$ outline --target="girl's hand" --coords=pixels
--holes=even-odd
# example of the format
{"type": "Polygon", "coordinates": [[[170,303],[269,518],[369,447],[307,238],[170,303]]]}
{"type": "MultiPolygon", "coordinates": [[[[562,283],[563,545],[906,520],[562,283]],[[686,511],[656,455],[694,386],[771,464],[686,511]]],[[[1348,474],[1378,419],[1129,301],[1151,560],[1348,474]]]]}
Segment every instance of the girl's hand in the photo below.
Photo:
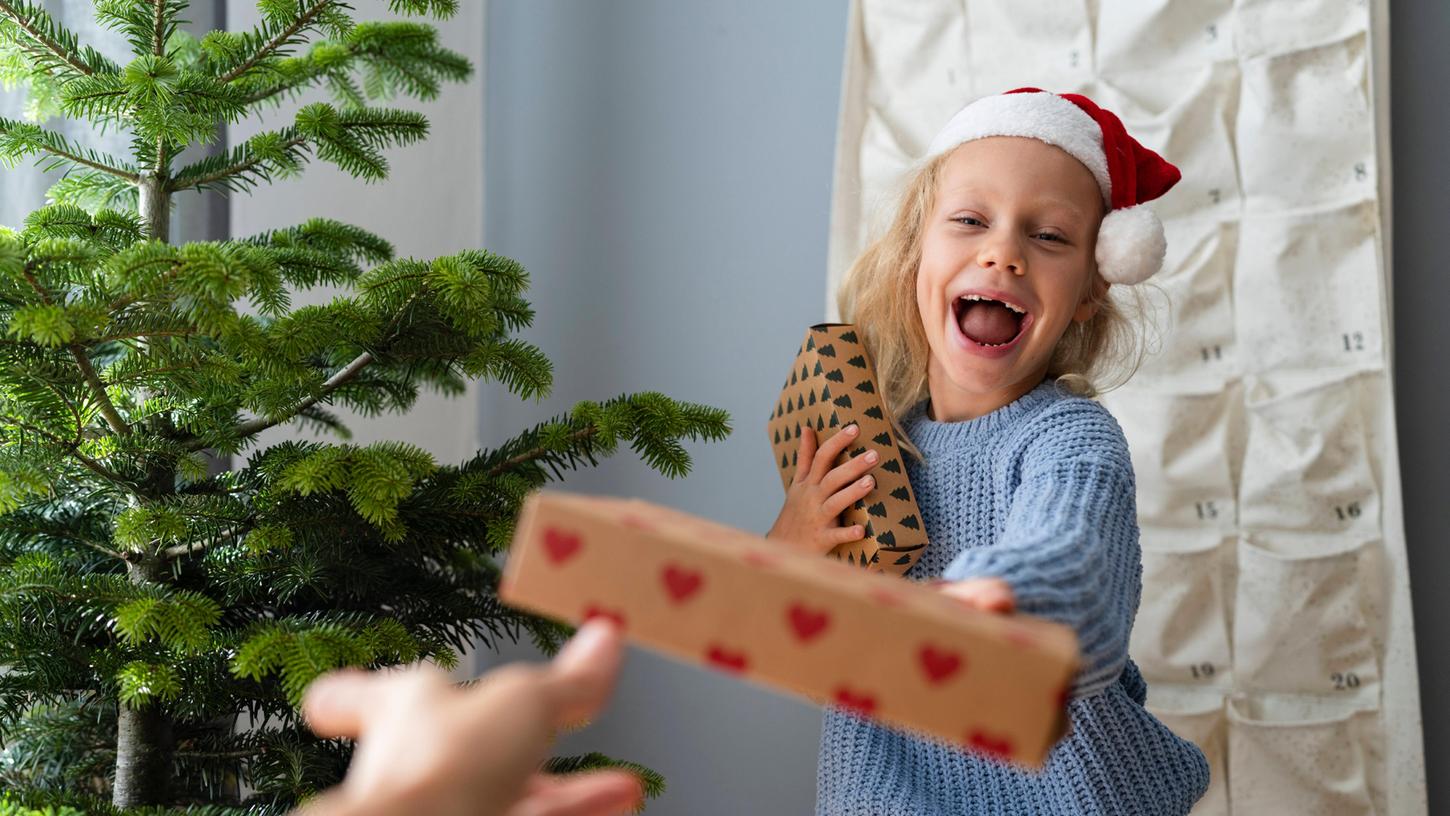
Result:
{"type": "Polygon", "coordinates": [[[880,460],[877,451],[869,450],[834,468],[831,463],[859,437],[859,425],[852,423],[833,435],[817,450],[814,430],[808,426],[802,429],[797,457],[797,469],[778,517],[766,537],[780,540],[809,554],[824,555],[839,545],[864,538],[865,533],[863,525],[839,526],[839,515],[850,506],[869,493],[875,485],[874,478],[866,474],[880,460]]]}
{"type": "Polygon", "coordinates": [[[970,606],[985,611],[1008,614],[1015,610],[1015,597],[1010,585],[1004,579],[987,577],[989,578],[974,578],[956,582],[944,581],[935,582],[934,588],[961,601],[970,606]]]}

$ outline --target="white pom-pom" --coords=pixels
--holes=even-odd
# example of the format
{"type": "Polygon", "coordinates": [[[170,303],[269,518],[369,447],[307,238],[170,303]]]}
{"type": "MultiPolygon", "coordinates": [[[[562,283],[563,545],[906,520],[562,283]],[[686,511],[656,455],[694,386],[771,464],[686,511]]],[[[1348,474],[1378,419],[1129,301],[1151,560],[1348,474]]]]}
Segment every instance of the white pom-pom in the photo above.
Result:
{"type": "Polygon", "coordinates": [[[1142,204],[1109,211],[1100,225],[1095,254],[1100,275],[1108,282],[1129,285],[1140,283],[1160,271],[1166,254],[1166,239],[1161,221],[1152,210],[1142,204]]]}

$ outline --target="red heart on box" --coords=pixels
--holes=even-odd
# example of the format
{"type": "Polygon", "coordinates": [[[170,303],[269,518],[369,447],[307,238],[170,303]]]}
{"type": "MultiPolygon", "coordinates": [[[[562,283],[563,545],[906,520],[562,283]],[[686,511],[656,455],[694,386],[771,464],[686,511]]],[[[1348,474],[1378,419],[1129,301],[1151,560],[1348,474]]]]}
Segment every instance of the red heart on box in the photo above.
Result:
{"type": "Polygon", "coordinates": [[[840,706],[868,716],[874,713],[876,706],[876,699],[870,694],[855,694],[844,686],[836,688],[835,695],[835,702],[840,706]]]}
{"type": "Polygon", "coordinates": [[[554,528],[547,528],[544,534],[544,545],[546,554],[551,562],[556,565],[561,564],[575,556],[582,547],[582,541],[580,537],[554,528]]]}
{"type": "Polygon", "coordinates": [[[967,743],[969,747],[990,755],[1009,760],[1013,755],[1013,747],[1010,737],[995,737],[975,728],[968,736],[967,743]]]}
{"type": "Polygon", "coordinates": [[[808,641],[815,637],[827,628],[830,620],[829,612],[821,610],[813,610],[799,603],[795,603],[790,607],[788,615],[790,623],[795,634],[800,641],[808,641]]]}
{"type": "Polygon", "coordinates": [[[713,665],[724,670],[737,673],[745,671],[748,664],[748,657],[742,652],[733,652],[716,645],[712,645],[707,652],[707,660],[713,665]]]}
{"type": "Polygon", "coordinates": [[[607,609],[591,604],[584,609],[583,618],[586,621],[594,617],[604,617],[615,621],[621,628],[625,627],[626,623],[625,617],[621,611],[607,609]]]}
{"type": "Polygon", "coordinates": [[[919,653],[920,662],[929,680],[933,683],[940,683],[946,680],[956,673],[961,668],[962,660],[958,654],[939,650],[930,645],[924,645],[919,653]]]}
{"type": "Polygon", "coordinates": [[[673,602],[678,603],[688,599],[699,590],[703,582],[703,576],[698,572],[688,570],[671,564],[666,566],[662,574],[662,579],[673,602]]]}

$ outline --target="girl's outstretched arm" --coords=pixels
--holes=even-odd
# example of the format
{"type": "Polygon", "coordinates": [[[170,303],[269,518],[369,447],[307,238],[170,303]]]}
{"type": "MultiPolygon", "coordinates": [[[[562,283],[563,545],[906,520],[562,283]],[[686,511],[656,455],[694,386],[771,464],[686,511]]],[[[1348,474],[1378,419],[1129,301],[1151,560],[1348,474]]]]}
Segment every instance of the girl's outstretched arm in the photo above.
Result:
{"type": "Polygon", "coordinates": [[[996,544],[968,549],[953,559],[941,576],[950,582],[987,576],[1001,578],[1009,584],[1017,612],[1062,622],[1076,630],[1083,663],[1070,691],[1074,698],[1097,693],[1115,681],[1127,663],[1129,636],[1140,598],[1142,569],[1136,512],[1135,481],[1125,439],[1109,413],[1099,407],[1076,409],[1054,418],[1053,427],[1035,440],[1024,461],[1022,481],[1013,495],[1004,529],[996,544]]]}

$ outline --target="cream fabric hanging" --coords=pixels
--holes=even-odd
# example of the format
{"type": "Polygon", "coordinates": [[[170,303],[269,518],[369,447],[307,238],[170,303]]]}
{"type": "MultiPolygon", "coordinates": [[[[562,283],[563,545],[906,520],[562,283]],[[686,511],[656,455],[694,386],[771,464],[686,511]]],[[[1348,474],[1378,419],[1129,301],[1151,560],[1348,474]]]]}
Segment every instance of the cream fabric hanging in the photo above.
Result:
{"type": "Polygon", "coordinates": [[[1425,814],[1421,724],[1393,409],[1390,315],[1387,0],[852,0],[833,193],[827,316],[839,321],[834,295],[852,260],[889,219],[903,173],[949,116],[973,98],[1025,85],[1085,94],[1117,113],[1135,137],[1179,166],[1184,180],[1152,206],[1165,223],[1169,245],[1165,269],[1154,280],[1163,343],[1125,387],[1101,396],[1127,433],[1138,480],[1145,588],[1130,649],[1149,683],[1149,709],[1210,755],[1213,785],[1194,813],[1425,814]]]}

